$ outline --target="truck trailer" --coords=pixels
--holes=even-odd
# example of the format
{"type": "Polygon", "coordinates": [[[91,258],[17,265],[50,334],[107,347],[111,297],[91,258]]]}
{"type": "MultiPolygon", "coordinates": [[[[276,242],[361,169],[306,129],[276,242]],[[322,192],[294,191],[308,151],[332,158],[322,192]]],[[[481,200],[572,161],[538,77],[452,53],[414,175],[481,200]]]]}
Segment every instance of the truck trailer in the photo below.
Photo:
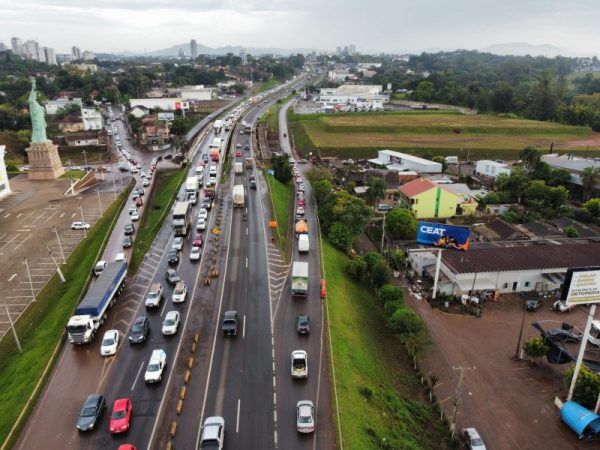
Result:
{"type": "Polygon", "coordinates": [[[67,330],[70,342],[76,344],[84,344],[92,341],[98,329],[106,319],[108,309],[115,303],[116,299],[123,289],[127,270],[127,265],[125,261],[108,262],[106,266],[89,288],[84,298],[75,310],[74,314],[69,320],[67,326],[67,330]]]}
{"type": "Polygon", "coordinates": [[[242,174],[243,172],[243,163],[241,162],[235,162],[234,165],[234,173],[237,174],[242,174]]]}
{"type": "Polygon", "coordinates": [[[186,179],[186,195],[189,195],[197,192],[199,185],[199,180],[198,176],[191,176],[186,179]]]}
{"type": "Polygon", "coordinates": [[[233,206],[236,207],[244,207],[245,205],[245,197],[244,186],[240,184],[241,185],[235,185],[233,188],[233,206]]]}
{"type": "Polygon", "coordinates": [[[176,236],[186,236],[190,227],[191,223],[191,206],[188,201],[176,202],[172,215],[172,224],[175,237],[176,236]]]}
{"type": "Polygon", "coordinates": [[[308,262],[294,261],[292,268],[292,279],[291,292],[293,296],[307,296],[308,290],[308,262]]]}

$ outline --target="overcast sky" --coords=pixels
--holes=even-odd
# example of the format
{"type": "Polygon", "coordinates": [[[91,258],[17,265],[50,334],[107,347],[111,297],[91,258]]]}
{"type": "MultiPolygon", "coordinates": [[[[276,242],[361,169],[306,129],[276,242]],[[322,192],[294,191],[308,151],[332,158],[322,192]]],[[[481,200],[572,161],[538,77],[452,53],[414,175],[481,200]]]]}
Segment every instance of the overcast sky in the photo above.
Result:
{"type": "Polygon", "coordinates": [[[110,52],[156,50],[187,42],[193,37],[201,44],[213,47],[232,45],[291,48],[304,47],[328,50],[354,42],[358,51],[416,52],[427,49],[482,48],[488,45],[511,42],[527,42],[533,44],[549,44],[575,52],[600,54],[600,0],[594,0],[265,0],[0,0],[0,40],[9,45],[12,36],[38,40],[43,45],[55,48],[57,52],[67,52],[73,44],[89,50],[110,52]]]}

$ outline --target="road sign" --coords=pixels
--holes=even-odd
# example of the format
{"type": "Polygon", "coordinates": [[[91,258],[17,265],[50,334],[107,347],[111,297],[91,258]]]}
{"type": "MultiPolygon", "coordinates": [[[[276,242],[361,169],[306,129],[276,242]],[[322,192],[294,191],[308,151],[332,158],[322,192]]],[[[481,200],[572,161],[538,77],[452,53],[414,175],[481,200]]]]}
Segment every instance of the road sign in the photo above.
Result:
{"type": "Polygon", "coordinates": [[[594,303],[600,303],[600,267],[592,267],[588,268],[576,268],[568,270],[563,285],[562,295],[561,298],[565,301],[566,305],[589,304],[594,303]]]}

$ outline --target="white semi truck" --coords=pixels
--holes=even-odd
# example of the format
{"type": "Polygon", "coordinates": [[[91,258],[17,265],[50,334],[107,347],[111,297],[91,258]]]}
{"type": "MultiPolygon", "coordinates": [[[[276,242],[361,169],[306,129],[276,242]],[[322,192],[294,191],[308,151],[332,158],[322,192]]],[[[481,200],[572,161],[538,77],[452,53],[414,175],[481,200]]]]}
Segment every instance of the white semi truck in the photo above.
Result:
{"type": "Polygon", "coordinates": [[[240,184],[241,185],[234,185],[233,190],[233,206],[236,207],[244,207],[245,205],[245,197],[244,186],[240,184]]]}

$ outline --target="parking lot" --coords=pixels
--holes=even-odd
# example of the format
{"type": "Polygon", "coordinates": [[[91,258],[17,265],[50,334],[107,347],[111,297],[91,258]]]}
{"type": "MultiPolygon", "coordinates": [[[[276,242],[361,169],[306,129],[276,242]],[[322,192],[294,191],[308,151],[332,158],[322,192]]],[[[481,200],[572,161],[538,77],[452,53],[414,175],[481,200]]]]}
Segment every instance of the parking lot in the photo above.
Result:
{"type": "MultiPolygon", "coordinates": [[[[487,302],[481,319],[466,315],[448,314],[430,307],[424,300],[419,300],[407,294],[407,303],[416,308],[425,321],[434,342],[426,350],[421,368],[427,379],[434,373],[438,380],[434,391],[447,417],[451,423],[459,378],[462,370],[462,384],[458,395],[459,401],[456,427],[476,426],[485,441],[488,449],[563,449],[598,448],[598,443],[580,443],[576,435],[561,422],[558,409],[554,406],[554,399],[557,395],[564,399],[566,392],[563,382],[563,374],[569,365],[550,365],[545,360],[532,362],[528,360],[516,361],[514,357],[523,316],[523,299],[516,295],[508,295],[495,302],[487,302]]],[[[545,328],[559,327],[564,320],[583,331],[587,310],[580,306],[568,315],[553,311],[549,301],[536,312],[525,312],[523,342],[540,335],[530,324],[534,321],[542,321],[545,328]]]]}
{"type": "Polygon", "coordinates": [[[97,192],[93,190],[77,196],[67,197],[63,195],[69,186],[69,180],[30,182],[25,174],[11,179],[11,187],[14,193],[0,201],[0,290],[2,297],[0,304],[0,338],[8,331],[10,324],[6,309],[14,322],[55,272],[57,268],[69,255],[85,235],[85,230],[70,230],[71,222],[82,221],[93,225],[101,215],[101,211],[107,208],[115,197],[113,192],[97,192]]]}

